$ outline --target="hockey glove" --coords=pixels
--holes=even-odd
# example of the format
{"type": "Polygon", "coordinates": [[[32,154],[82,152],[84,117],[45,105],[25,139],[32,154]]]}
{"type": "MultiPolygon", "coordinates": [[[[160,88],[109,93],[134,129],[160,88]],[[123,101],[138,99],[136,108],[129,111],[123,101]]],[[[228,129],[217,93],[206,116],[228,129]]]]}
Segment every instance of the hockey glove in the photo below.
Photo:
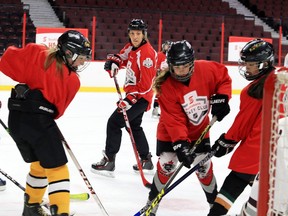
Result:
{"type": "Polygon", "coordinates": [[[132,105],[136,103],[137,101],[137,100],[136,96],[132,94],[128,94],[122,101],[118,101],[117,103],[118,109],[120,112],[124,109],[127,111],[128,110],[132,107],[132,105]]]}
{"type": "Polygon", "coordinates": [[[113,78],[117,73],[122,62],[121,58],[117,55],[113,54],[109,54],[107,57],[107,59],[104,65],[104,70],[106,70],[109,74],[110,78],[113,78]]]}
{"type": "Polygon", "coordinates": [[[230,107],[228,103],[228,95],[221,94],[217,94],[212,96],[210,102],[212,106],[212,108],[211,112],[212,116],[216,116],[218,121],[221,121],[230,111],[230,107]]]}
{"type": "Polygon", "coordinates": [[[216,150],[215,156],[217,157],[221,157],[229,153],[233,150],[235,146],[238,142],[237,142],[233,140],[229,140],[225,139],[225,133],[223,133],[215,142],[213,146],[212,147],[212,151],[216,150]]]}
{"type": "Polygon", "coordinates": [[[173,148],[177,155],[179,161],[182,162],[185,167],[190,168],[196,156],[193,152],[193,154],[190,154],[189,152],[191,148],[191,144],[189,142],[185,141],[178,141],[174,143],[173,144],[173,148]]]}

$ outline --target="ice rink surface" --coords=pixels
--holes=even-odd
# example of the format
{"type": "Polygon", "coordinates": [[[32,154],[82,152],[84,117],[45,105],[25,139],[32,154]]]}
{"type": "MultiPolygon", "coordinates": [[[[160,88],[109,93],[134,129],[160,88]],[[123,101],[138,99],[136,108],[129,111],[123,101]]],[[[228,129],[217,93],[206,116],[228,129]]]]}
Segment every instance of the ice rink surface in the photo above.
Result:
{"type": "MultiPolygon", "coordinates": [[[[57,122],[67,142],[77,159],[96,193],[110,216],[132,216],[144,206],[147,200],[149,190],[143,186],[140,175],[135,173],[131,168],[136,162],[130,138],[127,132],[123,129],[123,134],[121,148],[116,158],[116,163],[115,178],[110,178],[93,174],[90,170],[91,164],[99,161],[102,157],[102,151],[105,147],[106,131],[106,123],[110,115],[116,107],[116,103],[118,99],[117,93],[87,93],[79,92],[63,116],[57,122]]],[[[159,208],[157,216],[206,216],[209,210],[209,206],[206,201],[204,194],[194,173],[164,197],[159,208]]],[[[1,125],[0,130],[0,158],[1,163],[0,168],[25,187],[25,182],[29,167],[22,159],[20,154],[14,142],[1,125]]],[[[4,177],[7,182],[7,187],[5,191],[0,192],[0,216],[21,216],[23,207],[23,191],[8,179],[4,177]]],[[[231,110],[230,114],[221,122],[216,122],[210,130],[212,144],[224,131],[225,133],[233,122],[234,118],[238,111],[239,103],[239,95],[233,95],[230,102],[231,110]]],[[[156,150],[156,129],[158,120],[151,118],[151,110],[144,114],[142,125],[146,134],[151,150],[153,157],[152,159],[155,165],[157,161],[156,150]]],[[[86,201],[71,201],[71,211],[75,211],[77,216],[91,216],[102,215],[101,211],[96,201],[90,195],[90,199],[86,201]]],[[[87,187],[67,152],[69,160],[68,166],[70,170],[71,184],[71,194],[89,192],[87,187]]],[[[223,180],[230,171],[227,167],[232,153],[221,158],[213,158],[214,170],[218,184],[218,189],[222,184],[223,180]]],[[[2,102],[2,107],[0,111],[0,118],[7,124],[8,113],[7,102],[9,95],[9,91],[0,91],[0,99],[2,102]]],[[[229,214],[235,214],[239,212],[243,203],[247,198],[249,194],[250,188],[246,188],[242,195],[237,200],[229,212],[229,214]]],[[[184,167],[178,175],[178,177],[182,176],[188,169],[184,167]]],[[[154,175],[146,175],[146,178],[151,182],[154,175]]]]}

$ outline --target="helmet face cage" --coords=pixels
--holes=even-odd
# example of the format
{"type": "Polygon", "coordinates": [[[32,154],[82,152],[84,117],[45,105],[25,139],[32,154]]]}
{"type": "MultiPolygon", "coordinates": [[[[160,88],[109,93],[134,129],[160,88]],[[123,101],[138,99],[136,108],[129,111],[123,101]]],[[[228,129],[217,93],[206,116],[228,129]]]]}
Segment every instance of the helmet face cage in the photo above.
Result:
{"type": "Polygon", "coordinates": [[[273,67],[274,61],[274,52],[273,45],[261,39],[254,39],[246,44],[242,49],[240,52],[240,58],[238,62],[239,66],[239,72],[241,76],[250,81],[258,78],[267,72],[271,68],[273,67]],[[258,73],[254,75],[250,75],[247,71],[246,64],[246,62],[254,62],[258,64],[258,68],[259,72],[258,73]]]}
{"type": "Polygon", "coordinates": [[[169,66],[170,72],[172,77],[181,82],[185,82],[189,80],[192,75],[192,74],[194,67],[194,62],[195,58],[194,51],[190,43],[185,40],[181,40],[183,41],[172,42],[170,48],[167,53],[167,62],[169,66]],[[189,72],[184,76],[180,76],[176,75],[173,69],[173,66],[177,66],[186,65],[186,64],[190,64],[189,72]]]}
{"type": "Polygon", "coordinates": [[[80,32],[72,30],[69,30],[61,35],[58,39],[58,44],[57,46],[60,54],[64,60],[65,64],[67,65],[70,70],[79,72],[83,70],[87,67],[87,61],[84,65],[78,67],[72,66],[73,64],[80,55],[85,56],[87,60],[91,60],[91,52],[92,52],[91,48],[90,43],[87,38],[84,37],[80,32]],[[69,63],[68,59],[72,59],[72,63],[69,63]]]}

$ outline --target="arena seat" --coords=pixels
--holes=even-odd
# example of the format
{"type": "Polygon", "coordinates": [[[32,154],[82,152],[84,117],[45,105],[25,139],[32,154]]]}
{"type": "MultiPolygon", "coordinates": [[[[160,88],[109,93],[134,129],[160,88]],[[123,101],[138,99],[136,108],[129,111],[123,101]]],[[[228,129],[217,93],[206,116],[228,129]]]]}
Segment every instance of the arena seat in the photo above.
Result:
{"type": "MultiPolygon", "coordinates": [[[[199,55],[205,58],[213,59],[216,55],[212,55],[211,50],[206,49],[206,47],[219,47],[221,36],[221,23],[224,16],[225,18],[225,32],[228,28],[229,34],[225,34],[225,46],[228,46],[228,38],[232,33],[234,29],[248,29],[249,26],[255,27],[257,36],[269,36],[263,30],[259,30],[252,21],[246,21],[244,16],[236,14],[236,9],[229,8],[229,4],[220,0],[211,1],[208,5],[202,0],[184,0],[180,1],[174,0],[168,0],[164,3],[157,1],[133,1],[123,0],[119,1],[101,0],[56,0],[58,1],[48,0],[60,18],[65,11],[66,17],[63,21],[67,27],[89,28],[89,38],[91,41],[92,23],[92,17],[96,15],[96,36],[95,41],[97,50],[95,51],[97,60],[105,59],[107,54],[103,51],[98,51],[98,49],[108,50],[116,53],[128,42],[127,33],[127,26],[132,18],[142,18],[148,25],[148,33],[149,39],[153,47],[158,51],[159,18],[162,18],[163,24],[162,40],[168,40],[172,41],[186,39],[193,44],[195,50],[203,50],[209,54],[203,54],[199,55]]],[[[32,28],[26,34],[30,36],[36,31],[32,28]]],[[[11,2],[17,2],[17,4],[22,4],[20,0],[11,0],[11,2]]],[[[11,17],[11,19],[17,21],[17,17],[11,17]]],[[[247,35],[249,33],[245,32],[241,34],[247,35]]],[[[15,34],[20,36],[20,32],[15,34]]]]}
{"type": "MultiPolygon", "coordinates": [[[[23,25],[22,21],[24,12],[23,7],[23,3],[19,0],[5,0],[5,4],[1,4],[0,11],[0,55],[2,55],[5,50],[6,50],[8,46],[13,45],[19,47],[23,46],[22,45],[22,25],[23,25]]],[[[31,42],[35,42],[35,32],[35,28],[30,18],[29,13],[27,15],[27,38],[26,43],[31,42]],[[34,34],[30,34],[32,31],[34,34]]]]}
{"type": "MultiPolygon", "coordinates": [[[[288,6],[288,1],[286,0],[280,0],[276,1],[272,0],[238,0],[242,3],[264,22],[272,28],[277,32],[279,32],[279,28],[281,24],[282,28],[282,32],[284,38],[285,36],[288,40],[288,18],[287,14],[288,6]]],[[[288,45],[282,45],[282,52],[281,61],[283,64],[284,58],[288,50],[286,48],[288,45]]],[[[264,38],[271,38],[271,33],[262,31],[260,35],[264,38]]],[[[274,48],[277,54],[278,54],[278,46],[274,47],[274,48]]]]}

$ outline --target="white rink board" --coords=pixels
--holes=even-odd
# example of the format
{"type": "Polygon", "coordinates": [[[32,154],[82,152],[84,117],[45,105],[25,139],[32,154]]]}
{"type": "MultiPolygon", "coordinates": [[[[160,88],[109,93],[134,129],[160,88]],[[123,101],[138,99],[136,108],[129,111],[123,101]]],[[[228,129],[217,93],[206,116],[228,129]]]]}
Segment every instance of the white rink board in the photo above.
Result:
{"type": "MultiPolygon", "coordinates": [[[[96,61],[94,62],[90,62],[89,66],[82,72],[79,73],[81,82],[81,87],[114,87],[114,83],[113,79],[110,78],[107,72],[103,69],[104,67],[104,61],[96,61]]],[[[227,66],[228,72],[232,79],[232,89],[235,90],[240,90],[245,86],[247,85],[248,81],[243,78],[239,73],[238,70],[238,66],[227,66]]],[[[0,86],[14,85],[16,82],[13,81],[2,73],[0,73],[0,86]]],[[[119,84],[123,83],[125,78],[125,70],[123,69],[119,71],[118,76],[117,74],[119,84]]]]}

